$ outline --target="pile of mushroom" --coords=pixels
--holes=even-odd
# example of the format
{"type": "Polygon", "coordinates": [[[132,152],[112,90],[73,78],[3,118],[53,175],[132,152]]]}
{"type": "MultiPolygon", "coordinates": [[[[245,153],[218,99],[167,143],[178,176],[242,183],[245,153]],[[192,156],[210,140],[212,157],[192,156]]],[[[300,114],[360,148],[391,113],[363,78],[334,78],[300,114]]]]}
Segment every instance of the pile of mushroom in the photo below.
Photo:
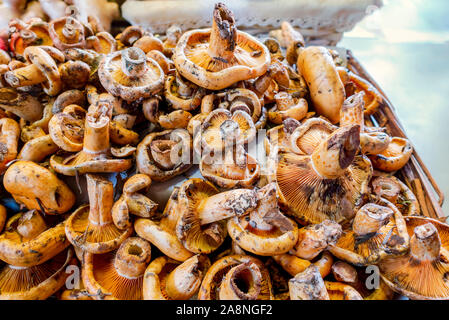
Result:
{"type": "MultiPolygon", "coordinates": [[[[237,29],[232,11],[219,2],[213,11],[211,28],[184,32],[174,25],[163,35],[156,35],[137,26],[130,26],[114,37],[95,18],[55,15],[49,23],[39,19],[11,21],[7,48],[0,49],[0,167],[4,189],[0,209],[0,299],[9,299],[109,299],[331,299],[335,300],[392,299],[395,291],[412,299],[449,299],[447,241],[449,226],[422,216],[414,192],[395,174],[407,163],[413,151],[409,140],[391,136],[382,128],[373,128],[366,120],[384,101],[373,85],[334,62],[334,53],[323,47],[306,47],[302,35],[285,22],[275,38],[261,39],[237,29]],[[378,288],[365,286],[365,266],[377,265],[380,271],[378,288]],[[167,203],[156,201],[153,190],[169,182],[175,186],[167,203]],[[66,287],[67,268],[77,266],[82,273],[76,286],[66,287]],[[265,147],[266,164],[249,147],[257,141],[265,147]],[[190,178],[194,168],[203,178],[190,178]],[[259,132],[268,129],[263,144],[259,132]]],[[[39,1],[48,8],[50,2],[65,8],[64,1],[39,1]]]]}

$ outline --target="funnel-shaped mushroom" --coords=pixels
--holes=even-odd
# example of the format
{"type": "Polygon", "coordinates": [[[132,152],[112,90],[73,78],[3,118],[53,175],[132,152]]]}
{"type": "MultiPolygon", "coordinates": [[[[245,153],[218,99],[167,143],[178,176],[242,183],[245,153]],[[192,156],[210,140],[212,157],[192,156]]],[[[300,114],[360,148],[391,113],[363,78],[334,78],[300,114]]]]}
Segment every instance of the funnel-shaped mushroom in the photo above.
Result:
{"type": "Polygon", "coordinates": [[[142,290],[145,270],[151,258],[151,246],[147,241],[137,237],[132,237],[125,240],[116,251],[102,254],[93,254],[89,252],[85,253],[83,260],[82,278],[87,290],[96,300],[142,300],[143,296],[142,290]]]}
{"type": "Polygon", "coordinates": [[[383,199],[379,199],[374,203],[369,203],[363,206],[357,213],[352,223],[352,227],[346,230],[335,245],[330,245],[329,251],[337,257],[358,266],[362,266],[375,263],[384,258],[391,255],[396,256],[402,254],[408,249],[409,241],[404,219],[398,209],[388,201],[383,199]]]}
{"type": "Polygon", "coordinates": [[[270,62],[270,55],[267,48],[252,36],[236,29],[233,13],[223,3],[217,3],[214,8],[212,25],[211,29],[189,31],[183,34],[177,43],[173,57],[176,68],[184,77],[201,87],[213,90],[218,90],[226,88],[238,81],[252,79],[265,73],[270,62]]]}
{"type": "Polygon", "coordinates": [[[64,62],[65,58],[61,51],[55,48],[47,46],[30,46],[25,49],[24,56],[29,63],[28,65],[5,73],[4,77],[6,81],[11,87],[15,88],[34,85],[38,84],[42,84],[44,90],[48,95],[53,96],[57,95],[62,89],[62,83],[59,71],[57,66],[57,62],[64,62]]]}
{"type": "Polygon", "coordinates": [[[99,66],[98,73],[101,83],[106,90],[111,94],[115,96],[119,96],[127,101],[134,101],[143,98],[148,98],[162,89],[164,84],[164,73],[159,65],[152,59],[147,57],[143,51],[136,47],[133,47],[112,53],[106,56],[99,66]]]}
{"type": "Polygon", "coordinates": [[[11,265],[18,267],[31,267],[43,263],[52,258],[70,245],[66,238],[64,230],[65,222],[60,223],[53,227],[48,227],[46,222],[42,216],[38,211],[32,210],[25,213],[13,216],[9,221],[5,232],[0,237],[0,259],[11,265]]]}
{"type": "Polygon", "coordinates": [[[11,119],[7,118],[2,118],[0,121],[0,173],[4,172],[8,163],[16,158],[18,150],[18,143],[20,135],[20,130],[19,126],[17,122],[11,119]]]}
{"type": "Polygon", "coordinates": [[[255,209],[251,211],[249,217],[237,217],[228,221],[228,232],[232,239],[243,249],[258,255],[268,256],[285,253],[292,249],[298,239],[298,228],[295,222],[285,216],[279,209],[276,194],[276,185],[273,183],[265,186],[257,192],[258,205],[255,209]]]}
{"type": "Polygon", "coordinates": [[[131,225],[121,231],[113,222],[112,216],[113,196],[113,186],[111,182],[104,178],[98,175],[86,174],[89,204],[79,207],[67,220],[66,225],[66,233],[67,237],[72,244],[88,252],[96,254],[106,253],[115,249],[127,238],[129,237],[133,230],[131,225]]]}
{"type": "Polygon", "coordinates": [[[197,293],[199,289],[204,276],[210,265],[209,257],[203,255],[196,255],[181,263],[165,257],[160,257],[151,262],[144,274],[143,293],[144,300],[187,300],[197,293]]]}
{"type": "Polygon", "coordinates": [[[104,101],[100,99],[97,104],[91,105],[86,116],[84,127],[83,149],[76,154],[63,157],[59,155],[51,156],[50,163],[53,169],[57,172],[65,175],[74,176],[78,174],[90,173],[120,172],[130,168],[132,164],[132,159],[117,159],[112,157],[110,153],[110,124],[112,112],[112,106],[110,101],[104,101]]]}
{"type": "Polygon", "coordinates": [[[75,195],[64,182],[57,177],[53,172],[33,162],[21,160],[14,163],[8,168],[4,175],[3,182],[5,188],[13,197],[17,202],[23,204],[29,209],[39,210],[46,214],[61,214],[66,212],[72,207],[75,202],[75,195]]]}
{"type": "Polygon", "coordinates": [[[185,181],[180,188],[178,196],[178,203],[179,217],[176,226],[176,233],[178,238],[189,251],[196,253],[210,253],[219,247],[223,242],[226,236],[226,228],[224,219],[231,217],[245,215],[255,208],[257,204],[256,194],[254,190],[244,189],[237,189],[221,193],[210,183],[197,178],[185,181]]]}
{"type": "Polygon", "coordinates": [[[0,270],[0,286],[1,290],[0,295],[0,300],[45,300],[63,287],[69,274],[66,271],[68,266],[75,263],[73,256],[73,250],[69,249],[63,251],[55,256],[51,259],[39,265],[28,267],[21,267],[10,265],[3,266],[0,270]]]}
{"type": "Polygon", "coordinates": [[[236,300],[269,300],[273,299],[272,287],[269,272],[261,261],[254,257],[245,255],[230,255],[217,260],[209,269],[206,274],[201,285],[198,295],[198,300],[227,300],[231,299],[236,300]]]}
{"type": "Polygon", "coordinates": [[[354,215],[354,211],[361,205],[362,197],[368,190],[368,183],[372,174],[371,162],[363,156],[355,156],[359,146],[359,126],[353,126],[339,129],[335,131],[314,150],[310,156],[303,156],[290,153],[280,154],[276,172],[278,190],[281,203],[287,207],[292,215],[296,218],[309,223],[319,223],[327,219],[339,222],[351,219],[354,215]]]}
{"type": "Polygon", "coordinates": [[[421,217],[406,217],[407,231],[411,237],[410,242],[410,250],[406,255],[395,258],[387,258],[379,263],[382,278],[392,289],[412,299],[425,300],[449,300],[449,286],[447,278],[449,267],[448,245],[449,227],[445,224],[433,219],[421,217]]]}

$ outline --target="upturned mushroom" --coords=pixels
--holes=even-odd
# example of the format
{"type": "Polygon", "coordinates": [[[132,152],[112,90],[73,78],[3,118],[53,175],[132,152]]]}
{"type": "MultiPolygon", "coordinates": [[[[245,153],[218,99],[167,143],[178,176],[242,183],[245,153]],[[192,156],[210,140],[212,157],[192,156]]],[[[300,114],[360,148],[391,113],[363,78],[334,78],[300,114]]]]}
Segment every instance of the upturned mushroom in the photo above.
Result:
{"type": "Polygon", "coordinates": [[[145,270],[151,258],[151,246],[147,241],[137,237],[132,237],[125,240],[116,251],[101,254],[85,253],[83,260],[82,278],[88,292],[97,300],[143,300],[143,287],[145,270]]]}
{"type": "Polygon", "coordinates": [[[274,297],[269,273],[264,264],[258,259],[254,257],[246,255],[228,255],[214,262],[205,275],[198,294],[198,300],[205,300],[272,300],[274,297]]]}
{"type": "Polygon", "coordinates": [[[83,146],[84,130],[84,126],[86,115],[86,110],[79,106],[74,104],[72,104],[67,106],[60,112],[54,115],[51,119],[48,126],[50,137],[57,146],[66,151],[71,152],[77,152],[82,150],[83,146]]]}
{"type": "Polygon", "coordinates": [[[356,156],[359,146],[359,126],[353,126],[338,129],[321,142],[311,155],[299,155],[291,153],[283,153],[278,156],[278,162],[276,172],[277,185],[280,201],[295,218],[307,223],[319,223],[327,219],[333,220],[339,223],[352,219],[357,209],[362,205],[363,196],[368,192],[368,184],[372,174],[371,162],[363,156],[356,156]]]}
{"type": "Polygon", "coordinates": [[[150,58],[148,58],[142,50],[136,47],[133,47],[112,53],[106,56],[100,64],[98,71],[99,78],[104,88],[112,95],[118,96],[127,101],[134,101],[143,98],[148,98],[161,90],[164,84],[164,73],[158,63],[150,58]]]}
{"type": "Polygon", "coordinates": [[[407,139],[398,137],[393,137],[385,150],[378,154],[370,155],[370,159],[374,168],[382,171],[391,172],[399,170],[406,165],[410,158],[413,152],[413,148],[411,144],[407,139]]]}
{"type": "Polygon", "coordinates": [[[210,183],[202,179],[194,178],[186,181],[181,185],[178,195],[178,206],[179,216],[176,225],[176,235],[187,250],[196,253],[210,253],[217,249],[223,242],[226,236],[226,222],[224,219],[237,216],[242,216],[247,214],[256,208],[257,204],[256,194],[254,190],[248,189],[237,189],[221,193],[210,183]]]}
{"type": "Polygon", "coordinates": [[[166,181],[187,171],[192,165],[192,139],[186,130],[166,130],[161,132],[156,132],[148,134],[137,146],[136,161],[138,171],[145,174],[155,181],[166,181]]]}
{"type": "Polygon", "coordinates": [[[289,93],[283,91],[276,94],[274,98],[276,102],[275,106],[268,111],[268,117],[269,121],[275,124],[281,124],[283,120],[288,118],[292,118],[299,121],[303,119],[306,115],[308,110],[308,105],[306,100],[302,98],[296,98],[292,97],[289,93]]]}
{"type": "Polygon", "coordinates": [[[77,153],[66,156],[62,155],[53,155],[50,159],[50,164],[55,171],[64,175],[75,176],[79,174],[91,173],[120,172],[129,169],[132,164],[132,160],[128,158],[124,159],[114,158],[110,152],[110,125],[113,105],[109,99],[100,99],[97,103],[90,106],[85,119],[84,128],[83,146],[82,150],[77,153]]]}
{"type": "Polygon", "coordinates": [[[233,13],[223,3],[217,3],[214,9],[211,29],[201,29],[185,32],[178,41],[173,56],[173,60],[178,71],[186,78],[201,87],[213,90],[221,90],[241,80],[253,79],[265,73],[270,63],[270,55],[267,48],[255,38],[246,33],[236,29],[233,13]]]}
{"type": "Polygon", "coordinates": [[[257,207],[250,212],[249,216],[236,217],[229,220],[227,226],[230,237],[243,249],[258,255],[269,256],[285,253],[293,248],[298,239],[298,228],[295,222],[283,215],[278,206],[278,201],[276,195],[276,187],[274,183],[271,183],[257,191],[257,198],[258,202],[257,207]]]}
{"type": "Polygon", "coordinates": [[[407,226],[407,231],[410,236],[410,249],[405,255],[395,258],[387,258],[380,262],[379,266],[382,278],[393,290],[412,299],[423,300],[449,300],[449,286],[447,282],[447,275],[449,268],[449,258],[447,248],[447,238],[449,234],[449,229],[447,225],[436,220],[423,217],[414,217],[410,216],[405,218],[407,226]]]}
{"type": "Polygon", "coordinates": [[[0,121],[0,173],[3,173],[6,169],[8,163],[16,158],[18,151],[18,143],[20,135],[20,129],[18,123],[12,119],[8,118],[2,118],[0,121]]]}
{"type": "Polygon", "coordinates": [[[345,230],[335,245],[329,245],[329,251],[338,258],[349,262],[357,266],[362,266],[376,263],[388,256],[397,256],[407,252],[409,245],[409,236],[406,228],[404,219],[398,209],[388,201],[384,199],[380,199],[373,203],[369,203],[363,206],[356,214],[350,228],[345,230]]]}
{"type": "Polygon", "coordinates": [[[23,204],[29,209],[39,210],[46,214],[55,215],[65,213],[72,207],[75,202],[75,196],[68,186],[51,171],[33,162],[21,160],[10,165],[4,175],[3,182],[5,188],[13,197],[17,202],[23,204]]]}
{"type": "Polygon", "coordinates": [[[62,17],[51,21],[49,25],[49,33],[55,47],[61,50],[72,48],[85,48],[86,44],[85,33],[85,29],[81,22],[72,17],[62,17]]]}
{"type": "Polygon", "coordinates": [[[202,99],[205,94],[205,90],[201,88],[187,80],[182,78],[182,76],[177,73],[174,75],[169,75],[165,81],[165,87],[164,96],[169,105],[174,109],[179,110],[191,111],[195,109],[200,106],[202,99]]]}
{"type": "Polygon", "coordinates": [[[6,81],[11,87],[15,88],[34,85],[41,84],[45,93],[51,96],[57,95],[62,89],[62,83],[57,64],[58,62],[62,63],[65,59],[64,55],[58,49],[48,46],[30,46],[25,49],[24,56],[29,64],[23,67],[5,73],[4,77],[6,81]]]}
{"type": "Polygon", "coordinates": [[[319,271],[318,267],[312,265],[302,272],[298,274],[288,282],[290,297],[291,300],[330,300],[324,281],[319,271]]]}
{"type": "Polygon", "coordinates": [[[143,296],[144,300],[188,300],[198,292],[202,281],[207,271],[210,266],[210,262],[208,257],[204,255],[196,255],[181,263],[163,256],[152,261],[145,271],[143,287],[143,296]]]}
{"type": "Polygon", "coordinates": [[[108,32],[102,31],[104,32],[99,32],[94,35],[87,38],[86,39],[86,46],[88,49],[92,49],[101,54],[109,54],[117,50],[117,43],[113,36],[108,32]]]}
{"type": "Polygon", "coordinates": [[[112,208],[112,218],[115,225],[121,229],[127,228],[131,226],[130,215],[131,214],[144,218],[149,218],[155,214],[158,204],[151,200],[145,195],[151,184],[151,180],[147,175],[141,174],[136,174],[126,181],[123,187],[123,194],[114,204],[112,208]]]}
{"type": "Polygon", "coordinates": [[[93,254],[102,254],[117,249],[123,241],[129,237],[133,231],[132,225],[120,230],[114,223],[112,218],[113,196],[114,192],[112,182],[98,175],[87,174],[86,176],[89,201],[89,205],[83,205],[73,212],[67,220],[66,225],[66,234],[68,239],[73,245],[93,254]]]}
{"type": "Polygon", "coordinates": [[[0,259],[12,266],[26,268],[36,266],[45,262],[54,257],[68,247],[70,244],[67,240],[64,229],[66,223],[62,222],[53,227],[47,224],[42,215],[36,210],[31,210],[27,212],[18,214],[9,219],[6,227],[6,231],[0,236],[0,259]]]}
{"type": "Polygon", "coordinates": [[[26,23],[12,20],[9,26],[9,44],[11,52],[13,52],[15,57],[22,57],[25,49],[29,46],[36,46],[41,45],[48,46],[52,46],[53,42],[49,34],[49,28],[48,23],[40,19],[34,19],[26,23]]]}

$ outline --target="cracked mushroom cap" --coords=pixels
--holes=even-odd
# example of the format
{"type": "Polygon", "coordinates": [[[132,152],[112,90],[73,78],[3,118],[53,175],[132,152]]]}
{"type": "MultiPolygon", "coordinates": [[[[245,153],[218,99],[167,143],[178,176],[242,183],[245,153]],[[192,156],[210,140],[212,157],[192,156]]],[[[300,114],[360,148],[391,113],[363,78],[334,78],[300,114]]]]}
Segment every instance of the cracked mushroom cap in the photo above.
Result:
{"type": "Polygon", "coordinates": [[[449,300],[449,287],[447,276],[449,269],[449,257],[447,251],[448,245],[449,227],[445,224],[433,219],[422,217],[405,217],[407,227],[407,231],[410,236],[410,251],[400,257],[394,258],[387,258],[380,262],[379,266],[382,278],[393,290],[412,299],[423,300],[449,300]]]}
{"type": "Polygon", "coordinates": [[[63,287],[69,275],[66,271],[68,266],[76,263],[74,258],[72,249],[62,251],[51,259],[38,265],[27,267],[21,267],[10,265],[5,265],[0,268],[0,285],[1,289],[0,300],[45,300],[55,293],[63,287]]]}
{"type": "Polygon", "coordinates": [[[399,170],[408,162],[413,152],[413,148],[411,144],[407,139],[398,137],[393,137],[385,150],[378,154],[370,155],[370,159],[374,168],[382,171],[391,172],[399,170]]]}
{"type": "Polygon", "coordinates": [[[202,124],[201,131],[195,137],[194,142],[195,150],[201,155],[201,150],[212,151],[223,151],[225,147],[238,144],[243,145],[248,143],[254,139],[256,134],[256,130],[253,121],[248,113],[240,110],[235,111],[233,114],[228,110],[220,108],[211,112],[202,124]]]}
{"type": "Polygon", "coordinates": [[[162,89],[164,84],[164,73],[159,65],[152,59],[147,57],[141,49],[134,47],[126,49],[109,54],[103,59],[99,67],[98,72],[101,83],[106,90],[111,94],[115,96],[119,96],[126,101],[134,101],[143,98],[148,98],[162,89]]]}
{"type": "Polygon", "coordinates": [[[237,189],[221,193],[210,183],[202,179],[195,178],[185,181],[181,186],[178,195],[178,205],[179,217],[176,224],[176,235],[187,250],[196,253],[209,253],[217,249],[224,241],[227,233],[225,219],[235,216],[241,216],[246,214],[255,208],[257,203],[256,198],[255,191],[248,189],[237,189]]]}
{"type": "Polygon", "coordinates": [[[219,299],[227,300],[231,299],[236,300],[271,300],[274,298],[272,290],[272,286],[270,278],[270,274],[264,264],[258,259],[254,257],[246,255],[230,255],[217,260],[209,269],[204,277],[201,287],[198,293],[198,300],[215,300],[219,299]]]}
{"type": "Polygon", "coordinates": [[[133,231],[132,225],[122,230],[117,227],[113,222],[112,215],[112,211],[114,191],[112,182],[99,175],[87,174],[86,176],[89,201],[89,205],[84,205],[80,207],[67,219],[66,226],[66,236],[73,245],[93,254],[100,254],[112,251],[119,247],[121,243],[130,236],[133,231]]]}
{"type": "Polygon", "coordinates": [[[17,202],[23,204],[29,209],[39,210],[47,214],[55,215],[65,213],[72,207],[75,202],[75,196],[68,186],[51,171],[31,161],[20,160],[12,164],[5,173],[3,180],[4,187],[13,197],[17,202]]]}
{"type": "Polygon", "coordinates": [[[189,133],[185,130],[166,130],[161,132],[156,132],[148,134],[137,146],[136,161],[137,167],[140,172],[150,176],[153,181],[166,181],[187,171],[192,165],[192,139],[189,133]]]}
{"type": "Polygon", "coordinates": [[[333,220],[339,223],[352,219],[357,209],[362,205],[363,196],[368,192],[368,184],[372,174],[371,162],[365,156],[355,156],[359,146],[359,137],[358,125],[348,128],[341,128],[335,131],[314,150],[310,156],[291,153],[283,153],[279,155],[276,172],[277,185],[280,201],[294,217],[307,223],[319,223],[327,219],[333,220]]]}
{"type": "Polygon", "coordinates": [[[0,172],[4,172],[6,170],[8,163],[16,158],[18,151],[18,144],[20,136],[20,129],[18,123],[12,119],[6,118],[2,118],[0,121],[0,172]]]}
{"type": "Polygon", "coordinates": [[[270,54],[265,46],[249,34],[237,30],[232,12],[223,3],[218,3],[214,7],[212,28],[188,31],[182,35],[176,46],[173,57],[176,68],[185,78],[206,89],[219,90],[226,88],[238,81],[252,79],[264,74],[270,63],[270,54]]]}
{"type": "Polygon", "coordinates": [[[137,237],[132,237],[125,240],[116,251],[100,254],[94,254],[86,252],[83,259],[82,278],[88,292],[97,300],[143,300],[143,294],[142,290],[143,286],[145,270],[151,258],[151,246],[147,241],[137,237]]]}
{"type": "Polygon", "coordinates": [[[41,264],[54,257],[69,246],[64,230],[65,226],[64,222],[60,223],[53,227],[47,226],[47,223],[39,212],[34,209],[25,213],[14,215],[8,222],[6,230],[0,237],[0,259],[13,266],[26,268],[35,266],[41,264]]]}
{"type": "Polygon", "coordinates": [[[343,231],[343,234],[335,244],[329,246],[329,251],[338,258],[349,262],[358,266],[362,266],[376,263],[382,259],[389,256],[397,256],[404,253],[408,249],[409,243],[409,236],[407,233],[404,219],[398,209],[388,201],[384,199],[380,199],[373,203],[369,203],[360,208],[355,217],[350,228],[343,231]]]}
{"type": "Polygon", "coordinates": [[[293,248],[298,239],[298,228],[295,222],[287,217],[279,210],[275,183],[270,183],[257,192],[258,205],[248,216],[238,217],[228,220],[227,226],[230,237],[243,249],[258,255],[268,256],[285,253],[293,248]]]}
{"type": "Polygon", "coordinates": [[[193,297],[199,289],[204,276],[207,270],[210,266],[210,261],[208,257],[204,255],[195,255],[181,263],[163,256],[153,260],[147,268],[144,275],[143,292],[144,300],[187,300],[193,297]]]}

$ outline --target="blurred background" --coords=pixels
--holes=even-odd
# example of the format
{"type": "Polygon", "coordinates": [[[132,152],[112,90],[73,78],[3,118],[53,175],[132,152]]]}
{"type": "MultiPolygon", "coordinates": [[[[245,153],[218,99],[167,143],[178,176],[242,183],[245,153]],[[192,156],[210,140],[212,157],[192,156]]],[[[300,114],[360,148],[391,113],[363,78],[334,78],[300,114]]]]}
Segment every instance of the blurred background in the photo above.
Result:
{"type": "MultiPolygon", "coordinates": [[[[449,31],[449,0],[383,0],[384,6],[379,9],[373,6],[368,8],[369,14],[352,31],[345,33],[338,45],[350,49],[386,93],[396,110],[408,136],[413,142],[422,159],[446,196],[449,197],[449,172],[448,168],[449,156],[449,31]]],[[[446,200],[442,210],[449,216],[449,201],[446,200]]]]}

